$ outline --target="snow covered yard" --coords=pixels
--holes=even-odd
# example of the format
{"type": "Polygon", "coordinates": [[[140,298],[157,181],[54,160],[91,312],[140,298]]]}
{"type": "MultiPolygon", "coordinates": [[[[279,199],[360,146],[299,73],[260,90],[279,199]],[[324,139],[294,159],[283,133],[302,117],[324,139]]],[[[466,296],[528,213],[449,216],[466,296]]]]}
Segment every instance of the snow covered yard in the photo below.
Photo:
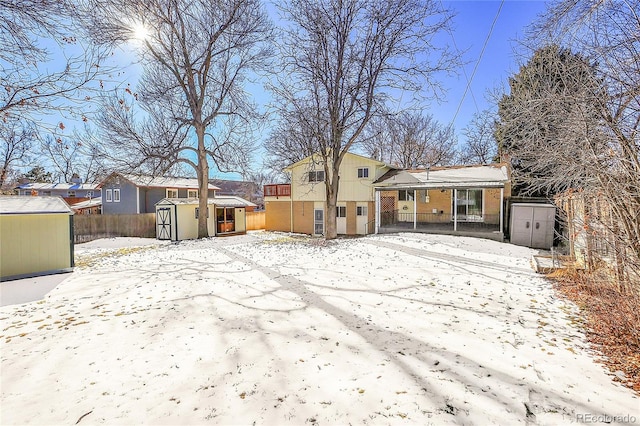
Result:
{"type": "Polygon", "coordinates": [[[640,423],[640,400],[632,391],[613,382],[586,347],[576,308],[555,297],[550,284],[530,269],[530,249],[478,239],[418,234],[389,235],[331,241],[259,232],[243,236],[122,249],[100,248],[100,242],[78,251],[80,267],[42,301],[0,308],[2,424],[276,424],[567,424],[592,416],[633,416],[640,423]]]}

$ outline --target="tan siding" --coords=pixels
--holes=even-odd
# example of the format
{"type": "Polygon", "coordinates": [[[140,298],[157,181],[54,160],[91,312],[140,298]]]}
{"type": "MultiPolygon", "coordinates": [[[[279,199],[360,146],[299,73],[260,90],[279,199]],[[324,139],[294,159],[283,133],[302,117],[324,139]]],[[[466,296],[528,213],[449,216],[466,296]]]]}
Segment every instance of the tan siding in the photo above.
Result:
{"type": "Polygon", "coordinates": [[[310,201],[299,201],[293,203],[294,221],[294,232],[298,233],[309,234],[313,234],[314,222],[314,202],[310,201]]]}
{"type": "Polygon", "coordinates": [[[0,276],[5,277],[59,270],[71,267],[69,215],[63,214],[39,214],[31,215],[23,214],[21,215],[0,215],[0,232],[2,236],[0,243],[0,276]]]}
{"type": "Polygon", "coordinates": [[[499,223],[500,205],[500,189],[487,189],[484,191],[485,215],[493,215],[487,219],[488,222],[499,223]]]}
{"type": "Polygon", "coordinates": [[[288,201],[267,201],[265,204],[265,230],[274,231],[291,232],[291,203],[288,201]]]}
{"type": "Polygon", "coordinates": [[[429,195],[429,202],[425,204],[424,191],[418,191],[419,199],[418,197],[417,209],[418,213],[432,213],[433,209],[437,209],[439,215],[441,211],[443,215],[451,215],[452,194],[450,190],[444,190],[444,192],[438,189],[431,189],[428,191],[429,195]]]}
{"type": "Polygon", "coordinates": [[[235,211],[235,232],[246,232],[247,229],[246,224],[246,213],[244,208],[236,208],[235,211]]]}
{"type": "Polygon", "coordinates": [[[354,235],[357,233],[356,222],[356,202],[351,202],[346,202],[346,213],[347,217],[346,218],[347,222],[346,227],[346,231],[347,235],[354,235]]]}
{"type": "Polygon", "coordinates": [[[266,213],[263,211],[259,212],[246,210],[246,226],[247,230],[261,230],[265,229],[265,225],[266,213]]]}

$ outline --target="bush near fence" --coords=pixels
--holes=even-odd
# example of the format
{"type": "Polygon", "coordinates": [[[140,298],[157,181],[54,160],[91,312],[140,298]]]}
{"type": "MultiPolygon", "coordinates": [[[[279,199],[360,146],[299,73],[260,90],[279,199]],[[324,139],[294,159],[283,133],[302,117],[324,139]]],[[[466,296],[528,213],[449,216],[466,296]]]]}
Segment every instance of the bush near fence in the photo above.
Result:
{"type": "Polygon", "coordinates": [[[133,237],[156,238],[155,213],[147,213],[145,214],[111,215],[74,215],[74,242],[79,243],[86,242],[101,238],[124,237],[133,237]]]}

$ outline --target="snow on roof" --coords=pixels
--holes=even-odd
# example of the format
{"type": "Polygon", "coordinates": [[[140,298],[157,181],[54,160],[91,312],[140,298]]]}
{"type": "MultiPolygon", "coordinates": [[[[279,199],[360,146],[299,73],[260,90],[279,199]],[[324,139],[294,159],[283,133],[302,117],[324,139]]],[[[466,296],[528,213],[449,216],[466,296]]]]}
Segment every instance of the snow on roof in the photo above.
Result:
{"type": "Polygon", "coordinates": [[[76,203],[72,205],[71,206],[72,209],[76,209],[94,207],[101,206],[102,204],[102,199],[100,198],[94,198],[92,199],[83,201],[76,203]]]}
{"type": "Polygon", "coordinates": [[[53,196],[0,196],[0,214],[23,214],[46,213],[66,213],[73,214],[73,212],[66,202],[61,197],[53,196]]]}
{"type": "MultiPolygon", "coordinates": [[[[198,182],[197,178],[168,177],[158,176],[160,177],[155,177],[147,175],[121,174],[121,176],[138,186],[149,187],[172,188],[179,188],[198,189],[198,182]]],[[[215,190],[221,189],[214,185],[209,184],[207,188],[215,190]]]]}
{"type": "MultiPolygon", "coordinates": [[[[257,207],[257,205],[240,197],[234,196],[226,196],[224,197],[220,197],[208,198],[208,204],[223,207],[257,207]]],[[[156,204],[161,204],[168,203],[178,205],[195,205],[199,203],[199,198],[164,198],[156,204]]]]}
{"type": "Polygon", "coordinates": [[[466,187],[470,186],[481,187],[500,187],[510,180],[506,165],[500,164],[495,164],[491,165],[469,166],[435,168],[428,170],[392,170],[384,175],[373,184],[377,187],[400,187],[423,188],[460,187],[466,187]]]}
{"type": "Polygon", "coordinates": [[[33,182],[29,182],[20,185],[15,188],[18,189],[23,189],[46,190],[93,190],[97,189],[98,185],[97,184],[75,183],[51,183],[33,182]]]}

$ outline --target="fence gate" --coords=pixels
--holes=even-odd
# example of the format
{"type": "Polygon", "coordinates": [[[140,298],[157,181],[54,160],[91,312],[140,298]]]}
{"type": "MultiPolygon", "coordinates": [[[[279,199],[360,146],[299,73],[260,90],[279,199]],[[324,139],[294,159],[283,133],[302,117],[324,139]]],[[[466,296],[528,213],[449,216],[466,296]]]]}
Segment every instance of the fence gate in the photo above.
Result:
{"type": "Polygon", "coordinates": [[[160,240],[172,240],[171,229],[172,231],[171,222],[171,209],[167,207],[168,208],[158,208],[156,213],[157,231],[157,238],[160,240]]]}

